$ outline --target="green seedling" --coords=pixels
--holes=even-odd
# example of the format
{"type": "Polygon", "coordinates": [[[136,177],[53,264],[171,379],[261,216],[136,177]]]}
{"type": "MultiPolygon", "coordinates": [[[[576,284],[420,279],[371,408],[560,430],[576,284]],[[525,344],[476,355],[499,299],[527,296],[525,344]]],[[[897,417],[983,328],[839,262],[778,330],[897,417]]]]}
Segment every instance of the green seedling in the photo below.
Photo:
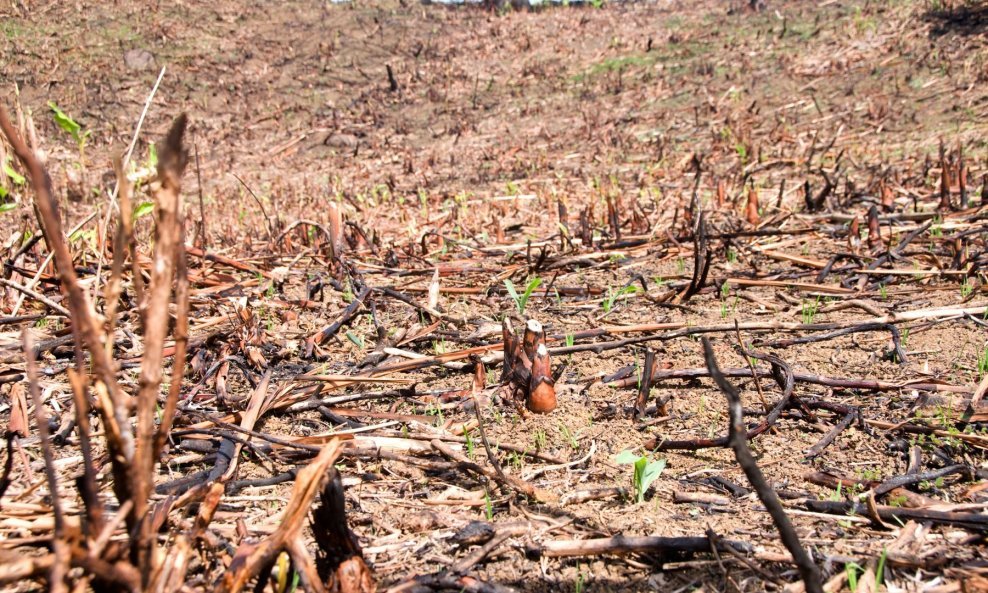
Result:
{"type": "Polygon", "coordinates": [[[624,450],[614,458],[615,462],[621,464],[633,464],[634,468],[633,479],[633,485],[636,497],[636,503],[644,502],[645,494],[652,482],[660,476],[666,464],[666,459],[661,459],[650,462],[647,456],[636,456],[631,450],[624,450]]]}
{"type": "Polygon", "coordinates": [[[83,131],[81,125],[59,108],[53,101],[49,101],[48,106],[52,110],[55,123],[64,131],[69,134],[77,144],[80,158],[80,163],[84,163],[84,158],[85,146],[91,133],[89,130],[83,131]]]}
{"type": "Polygon", "coordinates": [[[886,561],[887,561],[887,548],[883,547],[883,549],[880,555],[877,563],[876,572],[876,583],[879,588],[882,587],[884,581],[886,561]]]}
{"type": "Polygon", "coordinates": [[[485,495],[484,499],[485,507],[485,515],[488,521],[492,521],[494,513],[493,504],[489,492],[485,488],[485,495]]]}
{"type": "Polygon", "coordinates": [[[858,585],[858,575],[864,570],[858,563],[849,563],[845,566],[845,570],[849,589],[852,593],[856,592],[858,585]]]}
{"type": "Polygon", "coordinates": [[[815,317],[819,309],[820,300],[819,296],[815,301],[803,301],[801,310],[802,324],[810,324],[814,323],[815,317]]]}
{"type": "Polygon", "coordinates": [[[465,436],[465,440],[466,450],[468,457],[472,458],[474,454],[476,444],[472,436],[472,431],[467,431],[464,436],[465,436]]]}
{"type": "Polygon", "coordinates": [[[972,294],[974,289],[974,285],[969,280],[960,285],[960,292],[961,298],[965,299],[972,294]]]}
{"type": "Polygon", "coordinates": [[[986,346],[982,353],[978,357],[977,363],[978,377],[984,377],[988,372],[988,346],[986,346]]]}
{"type": "Polygon", "coordinates": [[[567,334],[565,337],[565,345],[566,347],[570,347],[574,346],[575,342],[575,336],[572,334],[567,334]]]}
{"type": "Polygon", "coordinates": [[[888,299],[888,294],[887,289],[884,284],[879,284],[879,292],[880,298],[884,301],[888,299]]]}
{"type": "Polygon", "coordinates": [[[575,436],[569,428],[565,424],[559,423],[559,430],[564,439],[568,441],[571,447],[575,450],[579,448],[579,443],[575,436]]]}
{"type": "Polygon", "coordinates": [[[534,291],[540,286],[542,282],[541,278],[537,278],[530,279],[523,294],[519,295],[513,282],[509,279],[504,280],[505,287],[516,306],[519,314],[523,314],[529,300],[534,291]]]}
{"type": "Polygon", "coordinates": [[[722,299],[726,299],[730,294],[730,286],[729,282],[725,281],[721,286],[720,293],[722,299]]]}
{"type": "Polygon", "coordinates": [[[347,331],[345,335],[348,339],[350,341],[361,350],[363,350],[365,344],[364,339],[360,336],[356,334],[351,331],[347,331]]]}
{"type": "Polygon", "coordinates": [[[613,309],[616,301],[621,297],[630,294],[634,294],[638,292],[638,287],[635,285],[629,285],[617,291],[608,290],[608,295],[602,303],[602,307],[607,314],[613,309]]]}
{"type": "MultiPolygon", "coordinates": [[[[3,170],[8,179],[16,186],[24,185],[26,181],[25,178],[15,171],[10,165],[10,158],[8,155],[3,164],[3,170]]],[[[6,200],[9,195],[9,190],[0,185],[0,213],[7,212],[16,209],[17,205],[16,201],[8,202],[6,200]]]]}
{"type": "Polygon", "coordinates": [[[539,451],[545,450],[547,443],[547,435],[544,430],[538,429],[535,433],[534,437],[535,441],[536,450],[539,451]]]}

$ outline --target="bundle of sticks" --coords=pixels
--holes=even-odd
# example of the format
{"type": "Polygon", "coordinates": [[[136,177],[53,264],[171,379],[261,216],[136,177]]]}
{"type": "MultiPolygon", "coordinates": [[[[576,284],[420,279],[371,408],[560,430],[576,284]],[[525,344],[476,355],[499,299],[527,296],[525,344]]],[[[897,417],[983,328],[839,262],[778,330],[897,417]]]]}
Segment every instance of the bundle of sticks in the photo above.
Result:
{"type": "Polygon", "coordinates": [[[545,334],[542,324],[534,319],[527,319],[521,340],[515,332],[510,319],[506,318],[502,326],[504,355],[501,381],[504,399],[515,403],[520,410],[523,404],[529,411],[537,413],[548,413],[556,408],[555,380],[551,371],[549,354],[545,344],[545,334]]]}

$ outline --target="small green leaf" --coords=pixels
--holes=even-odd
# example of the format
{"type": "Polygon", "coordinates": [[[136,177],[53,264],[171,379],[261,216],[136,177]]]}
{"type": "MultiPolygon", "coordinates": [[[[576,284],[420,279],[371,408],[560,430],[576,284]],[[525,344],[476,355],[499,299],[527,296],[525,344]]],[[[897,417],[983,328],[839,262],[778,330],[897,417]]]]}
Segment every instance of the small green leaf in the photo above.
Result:
{"type": "Polygon", "coordinates": [[[3,165],[3,169],[4,173],[8,176],[15,185],[25,185],[26,179],[12,168],[10,164],[10,157],[8,156],[3,165]]]}
{"type": "Polygon", "coordinates": [[[70,134],[77,143],[86,137],[81,134],[81,126],[57,106],[53,101],[49,101],[48,105],[54,114],[54,120],[59,127],[64,131],[70,134]]]}
{"type": "Polygon", "coordinates": [[[154,209],[154,203],[150,201],[146,201],[139,204],[135,207],[133,215],[133,219],[137,220],[151,213],[154,209]]]}
{"type": "Polygon", "coordinates": [[[13,210],[17,208],[17,203],[15,202],[6,203],[0,204],[0,213],[5,213],[13,210]]]}
{"type": "Polygon", "coordinates": [[[158,161],[158,157],[155,144],[154,142],[150,142],[148,146],[148,156],[147,163],[148,167],[153,169],[157,167],[158,161]]]}
{"type": "Polygon", "coordinates": [[[504,283],[507,290],[512,299],[517,303],[519,302],[519,296],[513,283],[510,279],[505,279],[504,283]]]}
{"type": "Polygon", "coordinates": [[[633,464],[637,462],[641,458],[630,450],[624,450],[614,457],[614,461],[619,464],[633,464]]]}

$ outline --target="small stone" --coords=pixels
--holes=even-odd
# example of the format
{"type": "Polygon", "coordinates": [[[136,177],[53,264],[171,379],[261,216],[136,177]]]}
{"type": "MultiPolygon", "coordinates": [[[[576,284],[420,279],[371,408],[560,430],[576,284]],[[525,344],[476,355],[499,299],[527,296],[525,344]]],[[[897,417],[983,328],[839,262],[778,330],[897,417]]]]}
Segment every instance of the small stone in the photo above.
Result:
{"type": "Polygon", "coordinates": [[[358,144],[358,139],[354,135],[339,133],[335,133],[328,136],[324,142],[325,145],[336,148],[341,148],[354,149],[358,144]]]}
{"type": "Polygon", "coordinates": [[[472,545],[479,545],[487,542],[495,535],[495,528],[489,523],[481,521],[472,521],[451,537],[453,542],[462,547],[472,545]]]}
{"type": "Polygon", "coordinates": [[[135,71],[144,71],[152,69],[155,65],[155,59],[152,53],[142,48],[135,48],[127,51],[123,54],[124,65],[129,69],[135,71]]]}

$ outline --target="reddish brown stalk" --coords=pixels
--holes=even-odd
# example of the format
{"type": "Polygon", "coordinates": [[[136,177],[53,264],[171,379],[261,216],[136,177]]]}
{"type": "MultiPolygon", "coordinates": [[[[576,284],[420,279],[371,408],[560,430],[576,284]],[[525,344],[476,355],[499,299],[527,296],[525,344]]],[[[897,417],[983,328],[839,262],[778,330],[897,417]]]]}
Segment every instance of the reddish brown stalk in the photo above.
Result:
{"type": "Polygon", "coordinates": [[[748,223],[752,225],[757,226],[760,220],[759,210],[758,191],[752,186],[748,190],[748,195],[745,218],[748,223]]]}
{"type": "Polygon", "coordinates": [[[868,243],[870,248],[875,251],[882,249],[885,246],[880,233],[880,225],[877,207],[873,205],[869,210],[867,219],[868,229],[868,243]]]}
{"type": "Polygon", "coordinates": [[[101,325],[97,320],[88,298],[78,281],[72,256],[64,239],[60,217],[51,192],[50,179],[40,162],[24,142],[10,121],[6,109],[0,106],[0,127],[28,172],[35,195],[35,205],[45,240],[54,257],[62,288],[66,291],[74,330],[90,353],[93,372],[99,382],[96,386],[97,394],[103,393],[106,397],[100,400],[105,404],[98,409],[107,423],[107,444],[114,468],[114,491],[121,502],[129,499],[132,492],[129,468],[134,456],[134,439],[129,430],[119,430],[128,426],[128,405],[116,379],[115,366],[103,347],[101,325]]]}
{"type": "MultiPolygon", "coordinates": [[[[147,583],[150,577],[152,536],[148,523],[144,520],[153,483],[154,466],[156,461],[154,417],[163,376],[164,360],[163,352],[165,340],[169,333],[170,317],[168,313],[176,264],[179,255],[182,223],[180,180],[189,158],[182,142],[188,120],[183,114],[176,119],[163,143],[158,164],[158,186],[153,191],[156,203],[155,253],[147,299],[143,313],[145,336],[137,399],[136,442],[136,454],[131,469],[133,485],[134,518],[142,523],[140,535],[133,540],[143,581],[147,583]]],[[[175,358],[175,364],[181,373],[185,363],[175,358]]],[[[184,336],[178,343],[178,348],[184,350],[185,342],[184,336]]]]}
{"type": "Polygon", "coordinates": [[[549,355],[544,343],[539,342],[532,365],[531,381],[529,387],[529,393],[526,403],[528,410],[537,413],[549,413],[557,407],[557,401],[551,372],[549,355]]]}
{"type": "Polygon", "coordinates": [[[273,563],[278,554],[300,535],[311,504],[329,477],[328,472],[340,454],[340,441],[334,440],[325,446],[320,453],[310,464],[300,471],[296,479],[291,498],[275,531],[270,535],[256,544],[245,543],[241,545],[227,570],[215,589],[224,593],[235,593],[240,591],[254,578],[273,563]]]}
{"type": "Polygon", "coordinates": [[[26,361],[28,380],[38,433],[44,459],[47,484],[51,499],[54,527],[52,535],[52,549],[54,553],[54,562],[49,571],[49,592],[54,593],[66,593],[68,589],[66,582],[70,558],[70,545],[66,538],[66,526],[54,461],[54,454],[49,432],[48,418],[43,406],[33,346],[33,341],[29,330],[25,329],[22,334],[23,345],[26,361]]]}

